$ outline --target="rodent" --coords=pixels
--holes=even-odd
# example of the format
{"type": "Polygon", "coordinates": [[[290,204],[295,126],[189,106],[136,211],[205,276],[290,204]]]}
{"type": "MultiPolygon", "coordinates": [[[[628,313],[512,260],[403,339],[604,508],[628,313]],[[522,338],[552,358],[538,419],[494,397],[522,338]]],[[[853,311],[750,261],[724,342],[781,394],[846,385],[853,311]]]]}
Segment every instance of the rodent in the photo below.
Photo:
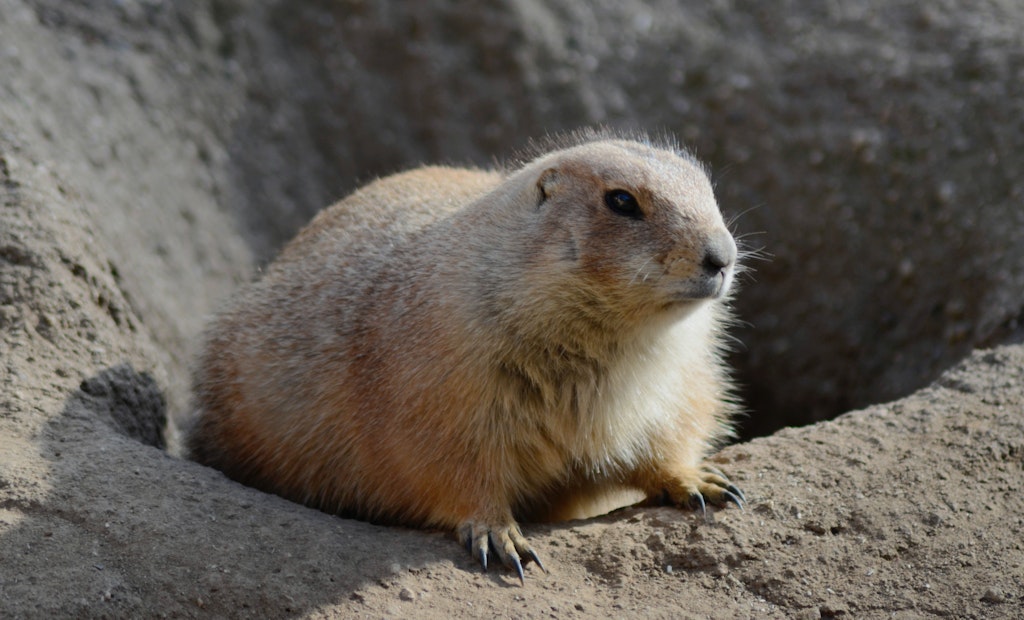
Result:
{"type": "Polygon", "coordinates": [[[689,153],[669,143],[589,133],[566,138],[556,148],[503,170],[425,167],[379,179],[318,214],[247,289],[211,323],[194,376],[196,419],[185,440],[190,456],[238,481],[326,511],[382,523],[450,529],[485,567],[491,552],[523,577],[523,563],[540,562],[516,522],[584,516],[607,495],[632,488],[652,500],[703,510],[705,502],[743,504],[742,492],[702,459],[728,435],[736,408],[722,351],[730,288],[737,265],[737,246],[721,216],[706,170],[689,153]]]}

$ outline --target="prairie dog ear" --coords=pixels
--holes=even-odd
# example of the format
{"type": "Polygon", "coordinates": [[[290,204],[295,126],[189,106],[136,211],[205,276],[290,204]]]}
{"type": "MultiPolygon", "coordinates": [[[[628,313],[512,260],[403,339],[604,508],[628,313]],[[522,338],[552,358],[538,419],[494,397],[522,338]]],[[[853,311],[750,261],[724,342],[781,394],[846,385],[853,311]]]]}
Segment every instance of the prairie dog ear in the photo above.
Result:
{"type": "Polygon", "coordinates": [[[538,206],[548,200],[557,190],[559,175],[558,171],[553,168],[548,168],[542,172],[538,179],[537,184],[539,191],[539,195],[538,206]]]}

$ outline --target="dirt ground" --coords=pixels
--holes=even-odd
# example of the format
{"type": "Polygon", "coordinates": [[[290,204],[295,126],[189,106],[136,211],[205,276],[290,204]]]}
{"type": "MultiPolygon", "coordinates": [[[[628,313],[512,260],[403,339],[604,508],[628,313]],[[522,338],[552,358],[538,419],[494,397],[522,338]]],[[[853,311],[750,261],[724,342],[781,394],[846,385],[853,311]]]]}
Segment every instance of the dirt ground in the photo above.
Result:
{"type": "Polygon", "coordinates": [[[594,13],[578,2],[508,2],[465,17],[438,1],[405,12],[396,4],[296,2],[296,13],[276,1],[0,0],[0,618],[479,618],[1018,618],[1024,615],[1024,348],[1020,343],[1022,258],[1018,214],[1023,190],[1017,134],[985,119],[1019,123],[1016,77],[1024,61],[1014,3],[865,3],[861,11],[790,2],[791,17],[774,21],[748,3],[690,4],[683,20],[672,3],[652,3],[665,20],[636,3],[602,3],[594,13]],[[525,588],[504,568],[483,573],[448,533],[381,527],[324,514],[234,483],[215,471],[175,457],[168,421],[188,414],[188,367],[207,317],[311,212],[365,177],[421,161],[485,162],[512,145],[509,136],[586,122],[614,121],[682,118],[675,130],[713,159],[734,162],[717,186],[730,201],[767,202],[755,225],[779,216],[793,231],[769,238],[775,262],[743,285],[762,308],[742,315],[761,360],[743,367],[751,376],[776,361],[761,385],[776,385],[775,407],[842,403],[850,391],[910,395],[728,447],[712,458],[747,494],[747,508],[716,510],[712,522],[668,508],[630,508],[587,521],[523,527],[550,572],[528,567],[525,588]],[[888,57],[887,100],[868,106],[884,130],[849,145],[860,164],[830,169],[829,158],[843,159],[849,136],[823,121],[834,80],[852,101],[873,86],[814,69],[767,38],[774,26],[795,34],[820,18],[837,32],[822,61],[853,69],[842,49],[870,64],[888,57]],[[643,37],[616,28],[620,9],[633,11],[630,28],[695,46],[694,60],[745,69],[718,82],[694,72],[672,87],[692,98],[637,103],[672,76],[679,49],[660,60],[643,60],[643,37]],[[840,309],[855,318],[882,297],[908,313],[863,316],[858,340],[832,340],[774,305],[773,286],[791,296],[799,317],[840,309]],[[933,47],[919,56],[900,56],[872,43],[893,21],[933,47]],[[844,254],[916,259],[899,277],[826,259],[844,254]],[[947,76],[937,32],[970,51],[947,82],[914,81],[914,75],[947,76]],[[791,173],[743,163],[740,150],[812,163],[791,173]],[[638,53],[635,84],[625,63],[612,84],[586,69],[638,53]],[[431,81],[452,73],[461,105],[430,91],[431,81]],[[901,224],[873,247],[864,244],[889,213],[901,224]],[[802,280],[790,275],[814,249],[824,262],[802,280]],[[929,132],[914,133],[891,118],[939,119],[929,132]],[[780,67],[792,69],[782,93],[761,88],[780,67]],[[935,236],[905,234],[910,223],[934,221],[935,236]],[[474,40],[474,55],[444,47],[460,36],[474,40]],[[412,41],[400,49],[390,43],[384,21],[412,41]],[[932,191],[947,177],[957,184],[943,203],[932,191]],[[871,348],[851,347],[878,330],[890,330],[871,348]],[[914,280],[932,272],[952,274],[938,286],[914,280]],[[900,108],[908,100],[934,100],[934,109],[900,108]],[[776,134],[759,124],[767,118],[791,124],[776,134]],[[345,13],[349,38],[330,39],[345,13]],[[953,108],[973,111],[963,125],[952,123],[953,108]],[[955,200],[966,188],[984,191],[976,201],[955,200]],[[831,191],[832,211],[810,199],[831,191]],[[806,148],[822,143],[824,164],[806,148]],[[958,253],[991,245],[968,261],[958,253]],[[297,57],[313,49],[319,66],[297,57]],[[875,184],[857,195],[860,178],[875,184]],[[833,243],[840,232],[857,242],[833,243]]]}
{"type": "MultiPolygon", "coordinates": [[[[380,527],[323,514],[233,483],[217,472],[166,455],[151,427],[137,421],[160,418],[165,404],[153,379],[124,364],[74,385],[77,379],[60,379],[60,358],[39,355],[30,365],[8,364],[5,374],[0,519],[0,615],[7,617],[144,617],[473,618],[477,617],[830,618],[1017,618],[1024,604],[1024,407],[1024,346],[979,352],[934,385],[903,400],[727,448],[712,459],[747,492],[747,510],[716,510],[712,524],[674,508],[627,509],[593,520],[524,528],[551,573],[529,567],[524,588],[508,570],[481,571],[449,534],[380,527]]],[[[17,357],[32,336],[5,340],[17,357]]]]}

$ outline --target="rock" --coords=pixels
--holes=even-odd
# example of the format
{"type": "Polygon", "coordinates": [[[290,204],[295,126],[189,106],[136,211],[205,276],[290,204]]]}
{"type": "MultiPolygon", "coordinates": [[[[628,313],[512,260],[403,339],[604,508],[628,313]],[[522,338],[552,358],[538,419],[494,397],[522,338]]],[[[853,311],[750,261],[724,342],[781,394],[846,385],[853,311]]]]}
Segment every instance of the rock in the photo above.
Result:
{"type": "Polygon", "coordinates": [[[988,588],[982,596],[981,600],[987,603],[998,604],[1006,602],[1006,597],[998,588],[988,588]]]}

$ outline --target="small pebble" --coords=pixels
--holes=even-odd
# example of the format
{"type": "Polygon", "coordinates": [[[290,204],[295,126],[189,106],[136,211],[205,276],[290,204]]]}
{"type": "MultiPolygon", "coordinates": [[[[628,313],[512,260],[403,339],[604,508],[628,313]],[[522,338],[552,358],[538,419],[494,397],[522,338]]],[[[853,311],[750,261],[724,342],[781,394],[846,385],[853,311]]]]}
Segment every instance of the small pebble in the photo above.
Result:
{"type": "Polygon", "coordinates": [[[399,598],[404,601],[411,601],[415,600],[415,596],[413,592],[408,588],[403,588],[399,594],[399,598]]]}
{"type": "Polygon", "coordinates": [[[983,595],[981,601],[989,603],[1002,603],[1006,601],[1005,597],[1001,591],[995,588],[988,588],[983,595]]]}

